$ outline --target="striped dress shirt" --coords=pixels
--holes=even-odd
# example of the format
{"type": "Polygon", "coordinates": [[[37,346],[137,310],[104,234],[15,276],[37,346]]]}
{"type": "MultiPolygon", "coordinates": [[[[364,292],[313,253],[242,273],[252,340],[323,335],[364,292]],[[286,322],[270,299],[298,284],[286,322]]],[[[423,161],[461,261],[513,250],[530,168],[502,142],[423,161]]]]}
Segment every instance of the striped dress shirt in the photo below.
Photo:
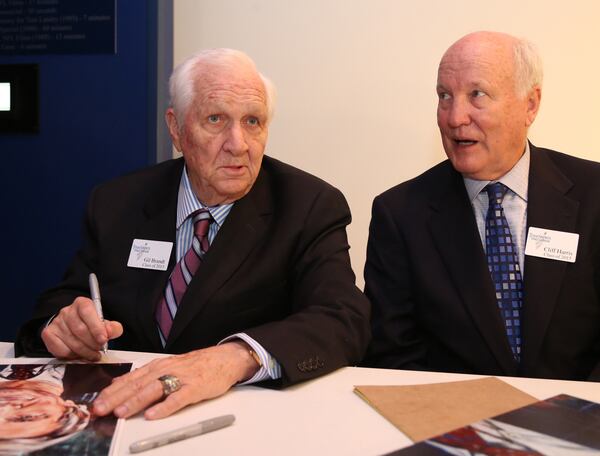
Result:
{"type": "MultiPolygon", "coordinates": [[[[207,208],[214,220],[210,225],[208,236],[209,245],[211,244],[230,212],[234,203],[208,207],[204,206],[195,195],[188,177],[187,169],[184,165],[178,193],[176,229],[176,258],[177,262],[183,257],[192,244],[193,238],[193,223],[189,215],[198,209],[207,208]]],[[[248,384],[255,383],[267,379],[277,379],[281,377],[281,368],[278,362],[256,341],[244,333],[236,333],[220,341],[219,344],[235,339],[240,339],[247,343],[260,358],[262,366],[253,377],[241,384],[248,384]]]]}

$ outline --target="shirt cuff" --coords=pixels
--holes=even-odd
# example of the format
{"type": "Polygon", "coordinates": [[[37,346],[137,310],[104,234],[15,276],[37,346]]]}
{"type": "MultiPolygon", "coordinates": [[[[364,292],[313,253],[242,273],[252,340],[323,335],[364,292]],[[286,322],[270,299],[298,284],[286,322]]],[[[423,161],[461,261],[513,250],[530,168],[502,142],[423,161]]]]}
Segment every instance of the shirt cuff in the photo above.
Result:
{"type": "Polygon", "coordinates": [[[251,347],[258,356],[261,362],[261,368],[249,379],[243,382],[240,382],[239,385],[247,385],[270,379],[274,380],[281,378],[281,367],[277,361],[256,341],[245,333],[237,333],[220,341],[218,345],[232,340],[233,339],[241,339],[251,347]]]}

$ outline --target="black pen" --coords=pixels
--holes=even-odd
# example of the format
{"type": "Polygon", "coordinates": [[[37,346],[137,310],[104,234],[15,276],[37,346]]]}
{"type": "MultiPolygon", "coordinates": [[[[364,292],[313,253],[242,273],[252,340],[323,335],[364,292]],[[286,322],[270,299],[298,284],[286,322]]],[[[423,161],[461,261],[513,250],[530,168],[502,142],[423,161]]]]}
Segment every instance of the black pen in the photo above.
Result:
{"type": "Polygon", "coordinates": [[[194,424],[152,437],[140,440],[131,444],[128,450],[132,453],[137,453],[169,444],[175,442],[217,430],[231,425],[235,420],[235,416],[230,414],[202,421],[194,424]]]}

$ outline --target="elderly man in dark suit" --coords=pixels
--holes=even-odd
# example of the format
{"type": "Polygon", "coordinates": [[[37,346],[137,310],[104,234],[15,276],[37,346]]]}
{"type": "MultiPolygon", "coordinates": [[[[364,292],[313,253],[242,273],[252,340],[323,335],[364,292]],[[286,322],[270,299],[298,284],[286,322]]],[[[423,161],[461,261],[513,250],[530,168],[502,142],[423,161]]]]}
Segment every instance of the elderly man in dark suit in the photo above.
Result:
{"type": "Polygon", "coordinates": [[[527,139],[528,130],[537,115],[541,97],[542,70],[539,57],[530,43],[502,33],[478,32],[463,37],[449,48],[440,61],[437,84],[438,101],[437,120],[448,159],[417,177],[385,192],[374,200],[365,274],[367,295],[373,304],[372,339],[366,363],[371,366],[501,375],[600,381],[600,164],[534,146],[527,139]]]}
{"type": "Polygon", "coordinates": [[[350,222],[350,211],[341,192],[317,178],[263,154],[273,107],[273,87],[246,55],[238,51],[221,49],[201,52],[176,68],[170,80],[171,106],[165,115],[174,145],[184,156],[99,186],[91,196],[85,220],[84,243],[59,286],[41,296],[33,319],[21,329],[16,342],[17,353],[34,354],[46,350],[56,357],[98,359],[99,351],[108,340],[115,349],[182,354],[156,361],[121,378],[101,393],[94,406],[95,413],[129,417],[143,409],[149,419],[164,417],[186,405],[223,394],[236,383],[268,381],[283,386],[318,376],[362,359],[368,342],[370,304],[354,283],[345,228],[350,222]],[[101,321],[89,296],[88,274],[93,272],[99,277],[105,321],[101,321]]]}

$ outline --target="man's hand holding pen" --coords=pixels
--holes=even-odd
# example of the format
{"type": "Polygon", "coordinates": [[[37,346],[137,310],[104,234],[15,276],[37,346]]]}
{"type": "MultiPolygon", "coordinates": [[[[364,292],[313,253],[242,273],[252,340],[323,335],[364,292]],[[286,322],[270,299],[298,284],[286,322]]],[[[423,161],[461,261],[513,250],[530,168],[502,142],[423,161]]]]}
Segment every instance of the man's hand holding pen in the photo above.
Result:
{"type": "MultiPolygon", "coordinates": [[[[260,367],[249,346],[241,340],[232,340],[224,344],[152,361],[141,368],[114,380],[112,384],[103,390],[94,404],[95,413],[102,416],[113,412],[118,418],[127,418],[145,410],[146,419],[155,419],[165,417],[190,404],[222,395],[237,383],[251,378],[260,367]],[[165,390],[167,381],[175,382],[165,390]]],[[[91,298],[77,297],[72,304],[63,308],[42,331],[42,338],[48,349],[56,358],[82,358],[92,361],[101,360],[101,351],[106,353],[107,342],[122,335],[123,327],[119,322],[104,320],[98,281],[96,275],[91,272],[89,280],[91,298]]]]}
{"type": "Polygon", "coordinates": [[[92,300],[86,297],[77,297],[72,304],[61,309],[52,321],[42,331],[41,336],[49,352],[58,359],[70,359],[81,358],[91,361],[98,361],[101,357],[101,352],[105,344],[110,340],[120,337],[124,331],[120,322],[101,319],[92,300]]]}

